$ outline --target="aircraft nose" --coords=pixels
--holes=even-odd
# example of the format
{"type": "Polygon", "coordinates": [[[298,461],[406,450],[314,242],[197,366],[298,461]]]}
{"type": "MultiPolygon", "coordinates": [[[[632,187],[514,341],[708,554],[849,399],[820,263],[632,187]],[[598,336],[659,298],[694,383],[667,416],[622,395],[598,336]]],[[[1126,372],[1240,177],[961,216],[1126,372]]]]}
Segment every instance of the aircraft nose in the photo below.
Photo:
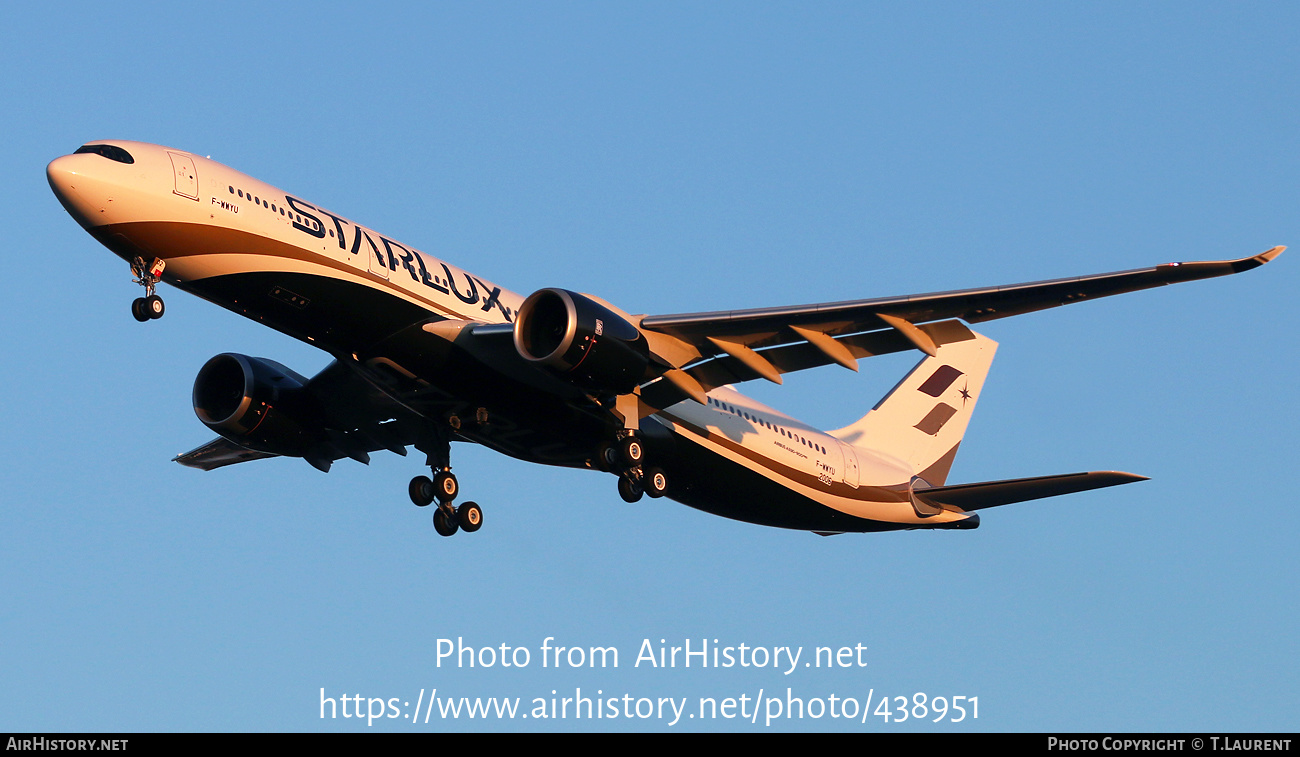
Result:
{"type": "Polygon", "coordinates": [[[72,191],[74,177],[76,176],[76,155],[65,155],[50,162],[47,167],[47,179],[54,193],[62,200],[64,196],[72,191]]]}
{"type": "Polygon", "coordinates": [[[95,170],[95,160],[103,160],[98,155],[70,154],[55,159],[47,165],[47,179],[52,190],[67,212],[71,215],[86,229],[104,222],[99,218],[105,210],[104,205],[110,194],[105,182],[95,170]]]}

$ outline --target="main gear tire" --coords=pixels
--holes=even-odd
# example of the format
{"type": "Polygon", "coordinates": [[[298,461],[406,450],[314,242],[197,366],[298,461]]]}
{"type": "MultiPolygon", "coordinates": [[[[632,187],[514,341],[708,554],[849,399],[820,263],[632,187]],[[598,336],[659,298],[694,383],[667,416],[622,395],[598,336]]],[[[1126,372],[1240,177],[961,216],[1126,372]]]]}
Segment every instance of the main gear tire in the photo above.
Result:
{"type": "Polygon", "coordinates": [[[483,521],[483,514],[479,505],[471,500],[460,505],[457,509],[457,518],[460,528],[467,533],[475,532],[481,528],[483,521]]]}
{"type": "Polygon", "coordinates": [[[628,503],[635,503],[639,501],[643,495],[644,491],[640,484],[626,476],[620,476],[618,482],[618,491],[621,498],[628,503]]]}
{"type": "Polygon", "coordinates": [[[440,535],[445,537],[449,537],[455,534],[459,528],[454,518],[449,516],[443,509],[439,508],[434,512],[433,519],[433,524],[436,532],[440,535]]]}
{"type": "Polygon", "coordinates": [[[661,468],[655,467],[650,467],[645,472],[643,483],[645,493],[654,498],[659,498],[664,496],[668,487],[668,480],[666,474],[661,468]]]}
{"type": "Polygon", "coordinates": [[[622,461],[626,467],[631,468],[641,464],[645,456],[645,449],[640,439],[636,437],[630,436],[625,438],[620,442],[619,447],[620,456],[622,461]]]}
{"type": "Polygon", "coordinates": [[[408,492],[411,500],[416,506],[423,507],[427,506],[434,501],[434,486],[432,481],[426,476],[417,476],[412,478],[408,487],[408,492]]]}
{"type": "Polygon", "coordinates": [[[441,470],[434,474],[432,481],[434,494],[440,502],[450,502],[455,499],[459,491],[458,482],[454,474],[446,470],[441,470]]]}

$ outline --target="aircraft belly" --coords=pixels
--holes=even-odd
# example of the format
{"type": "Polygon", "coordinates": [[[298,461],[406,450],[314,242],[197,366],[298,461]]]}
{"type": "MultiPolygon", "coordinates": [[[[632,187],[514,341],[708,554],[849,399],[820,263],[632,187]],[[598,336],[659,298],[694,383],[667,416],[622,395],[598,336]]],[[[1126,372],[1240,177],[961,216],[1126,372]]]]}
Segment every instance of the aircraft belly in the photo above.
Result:
{"type": "Polygon", "coordinates": [[[318,273],[294,272],[280,270],[236,273],[209,277],[176,284],[181,288],[228,309],[331,352],[347,354],[366,349],[383,337],[432,317],[428,310],[385,291],[352,281],[318,273]]]}
{"type": "Polygon", "coordinates": [[[900,475],[903,482],[886,486],[860,486],[855,489],[838,482],[826,483],[813,474],[785,466],[716,432],[663,418],[671,427],[651,436],[651,454],[664,461],[664,467],[671,471],[672,484],[668,496],[686,505],[734,519],[766,525],[803,530],[859,532],[934,527],[965,519],[949,512],[925,519],[918,517],[909,500],[905,473],[900,475]]]}
{"type": "Polygon", "coordinates": [[[548,394],[486,367],[462,351],[453,350],[438,358],[425,361],[409,356],[403,365],[416,368],[417,374],[429,381],[413,404],[427,415],[441,419],[455,414],[460,422],[459,436],[515,458],[531,462],[564,467],[589,468],[601,442],[611,436],[606,422],[548,394]],[[480,423],[480,408],[487,417],[480,423]]]}
{"type": "Polygon", "coordinates": [[[824,505],[800,494],[763,473],[734,459],[718,454],[701,454],[700,445],[675,434],[671,443],[650,446],[650,453],[672,471],[668,497],[693,508],[741,521],[776,527],[812,531],[857,532],[894,530],[905,526],[860,518],[824,505]]]}

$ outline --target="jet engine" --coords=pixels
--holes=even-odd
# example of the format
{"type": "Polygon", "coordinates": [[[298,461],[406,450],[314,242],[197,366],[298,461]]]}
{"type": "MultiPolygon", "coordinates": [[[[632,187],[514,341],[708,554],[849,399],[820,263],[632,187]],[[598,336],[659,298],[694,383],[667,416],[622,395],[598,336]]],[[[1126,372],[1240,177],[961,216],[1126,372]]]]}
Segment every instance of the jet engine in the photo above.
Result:
{"type": "Polygon", "coordinates": [[[287,456],[303,456],[317,440],[316,425],[309,420],[320,415],[314,411],[312,399],[304,389],[305,378],[275,361],[226,352],[211,358],[198,373],[193,390],[193,407],[200,420],[211,429],[232,442],[251,449],[287,456]]]}
{"type": "Polygon", "coordinates": [[[587,390],[602,393],[626,394],[641,383],[650,360],[649,345],[639,330],[621,315],[588,297],[562,289],[549,288],[536,291],[528,297],[520,308],[514,326],[514,343],[518,352],[525,358],[587,390]]]}

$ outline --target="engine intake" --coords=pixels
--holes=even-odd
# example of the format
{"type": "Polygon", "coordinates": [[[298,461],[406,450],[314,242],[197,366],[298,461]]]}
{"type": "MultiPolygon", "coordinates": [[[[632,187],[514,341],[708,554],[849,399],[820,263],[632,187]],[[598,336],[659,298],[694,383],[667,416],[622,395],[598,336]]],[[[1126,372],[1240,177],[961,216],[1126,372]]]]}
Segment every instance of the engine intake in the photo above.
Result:
{"type": "Polygon", "coordinates": [[[193,390],[193,407],[200,420],[211,429],[227,439],[248,448],[280,455],[301,456],[314,444],[318,436],[310,399],[303,387],[307,380],[281,364],[269,360],[232,353],[225,353],[212,358],[198,371],[193,390]]]}
{"type": "Polygon", "coordinates": [[[634,325],[607,307],[583,295],[561,289],[550,288],[537,291],[528,297],[520,308],[514,327],[514,344],[521,355],[587,390],[620,394],[628,393],[642,381],[650,361],[648,341],[634,325]]]}

